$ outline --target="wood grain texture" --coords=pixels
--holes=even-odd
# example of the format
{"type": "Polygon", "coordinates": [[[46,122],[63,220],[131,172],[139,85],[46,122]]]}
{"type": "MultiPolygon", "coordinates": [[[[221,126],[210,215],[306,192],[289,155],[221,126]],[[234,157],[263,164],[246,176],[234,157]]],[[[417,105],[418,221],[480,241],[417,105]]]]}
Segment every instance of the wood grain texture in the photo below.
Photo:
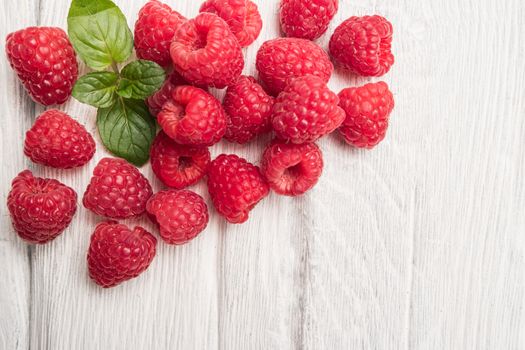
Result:
{"type": "MultiPolygon", "coordinates": [[[[340,0],[340,9],[327,34],[318,41],[325,49],[333,29],[349,16],[379,13],[391,20],[395,28],[394,49],[397,63],[385,78],[394,92],[396,103],[387,139],[373,151],[352,150],[333,135],[320,141],[327,167],[317,187],[303,197],[292,199],[272,194],[253,211],[246,225],[228,225],[212,210],[209,228],[197,239],[184,247],[169,247],[160,242],[157,256],[150,268],[139,278],[111,290],[98,289],[87,277],[85,258],[91,232],[101,219],[81,208],[71,226],[54,243],[41,247],[27,247],[13,233],[4,207],[0,221],[0,349],[316,349],[525,349],[525,5],[520,0],[476,1],[340,0]]],[[[2,197],[5,202],[11,179],[26,166],[39,175],[57,178],[83,193],[95,164],[107,154],[100,145],[95,158],[83,169],[59,171],[31,164],[22,154],[21,140],[34,119],[44,109],[30,102],[5,60],[0,60],[1,101],[6,112],[1,130],[2,197]]],[[[0,6],[0,36],[32,24],[65,26],[69,0],[5,0],[0,6]]],[[[257,0],[265,26],[262,35],[245,53],[247,74],[253,74],[256,50],[264,41],[278,36],[278,0],[257,0]]],[[[252,145],[240,147],[225,143],[212,147],[212,153],[235,152],[256,163],[268,138],[263,138],[252,145]]],[[[95,110],[72,99],[62,107],[95,134],[95,110]]],[[[337,69],[329,85],[334,91],[368,82],[337,69]]],[[[165,1],[188,17],[196,16],[201,1],[165,1]]],[[[143,1],[117,1],[132,27],[143,1]]],[[[192,188],[209,200],[204,182],[192,188]]],[[[130,225],[141,224],[153,230],[148,220],[129,220],[130,225]]],[[[154,177],[148,164],[140,170],[152,180],[154,177]]],[[[153,180],[154,189],[161,189],[159,181],[153,180]]]]}

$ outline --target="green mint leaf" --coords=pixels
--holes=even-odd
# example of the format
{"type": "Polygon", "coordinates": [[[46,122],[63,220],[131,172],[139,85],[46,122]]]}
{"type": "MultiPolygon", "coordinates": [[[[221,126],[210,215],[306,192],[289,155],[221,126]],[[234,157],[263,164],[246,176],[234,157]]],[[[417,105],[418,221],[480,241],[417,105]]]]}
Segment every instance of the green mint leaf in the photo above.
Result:
{"type": "Polygon", "coordinates": [[[156,124],[143,101],[120,98],[119,97],[111,107],[99,109],[97,115],[97,126],[103,143],[108,150],[117,156],[121,157],[138,166],[143,165],[148,159],[151,144],[155,136],[156,130],[156,124]]]}
{"type": "Polygon", "coordinates": [[[112,106],[116,99],[115,91],[119,78],[117,74],[112,72],[92,72],[80,77],[77,81],[72,91],[72,95],[79,101],[99,108],[106,108],[112,106]]]}
{"type": "Polygon", "coordinates": [[[125,98],[141,99],[145,99],[156,91],[160,89],[166,77],[164,69],[159,65],[151,61],[143,60],[137,60],[126,65],[121,72],[121,79],[116,93],[125,98]]]}
{"type": "Polygon", "coordinates": [[[123,62],[128,59],[131,54],[133,45],[133,41],[131,32],[127,24],[126,19],[120,9],[111,0],[72,0],[68,15],[68,33],[71,41],[77,53],[88,66],[95,70],[102,70],[116,62],[123,62]]]}

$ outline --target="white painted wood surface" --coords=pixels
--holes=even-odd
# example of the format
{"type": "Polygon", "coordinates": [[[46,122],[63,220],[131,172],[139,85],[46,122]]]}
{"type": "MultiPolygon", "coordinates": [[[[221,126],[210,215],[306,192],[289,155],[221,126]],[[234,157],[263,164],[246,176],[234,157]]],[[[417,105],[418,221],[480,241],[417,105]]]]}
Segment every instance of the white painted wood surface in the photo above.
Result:
{"type": "MultiPolygon", "coordinates": [[[[12,231],[4,204],[0,215],[0,349],[302,349],[525,349],[525,4],[520,0],[422,0],[340,0],[340,9],[328,32],[349,16],[379,13],[390,19],[395,27],[394,49],[397,63],[385,78],[395,93],[396,105],[387,139],[374,151],[352,150],[334,136],[320,141],[327,167],[318,186],[303,198],[289,199],[273,194],[254,210],[249,222],[240,226],[228,225],[213,212],[209,228],[191,244],[178,248],[159,243],[158,255],[146,274],[117,288],[102,291],[87,278],[85,256],[91,231],[101,219],[81,208],[69,229],[50,245],[35,247],[22,243],[12,231]]],[[[59,171],[31,164],[22,154],[22,137],[42,108],[31,103],[4,59],[0,59],[0,104],[3,110],[1,133],[1,198],[5,203],[11,179],[24,168],[32,169],[37,175],[55,177],[83,193],[96,162],[106,154],[100,146],[94,160],[81,170],[59,171]]],[[[0,3],[0,32],[2,51],[6,34],[31,24],[65,26],[69,0],[5,0],[0,3]]],[[[257,0],[264,20],[263,34],[246,52],[247,73],[253,74],[256,50],[265,40],[278,36],[278,0],[257,0]]],[[[95,133],[95,110],[73,100],[61,107],[95,133]]],[[[213,154],[234,151],[257,162],[266,139],[246,147],[223,144],[213,147],[213,154]]],[[[329,85],[335,90],[365,82],[338,70],[329,85]]],[[[165,1],[188,17],[196,15],[200,1],[170,0],[165,1]]],[[[132,26],[143,1],[119,1],[120,6],[132,26]]],[[[208,199],[204,183],[193,188],[208,199]]],[[[153,175],[148,165],[141,169],[152,180],[153,175]]],[[[318,41],[326,48],[330,34],[318,41]]],[[[142,224],[153,229],[145,219],[142,224]]]]}

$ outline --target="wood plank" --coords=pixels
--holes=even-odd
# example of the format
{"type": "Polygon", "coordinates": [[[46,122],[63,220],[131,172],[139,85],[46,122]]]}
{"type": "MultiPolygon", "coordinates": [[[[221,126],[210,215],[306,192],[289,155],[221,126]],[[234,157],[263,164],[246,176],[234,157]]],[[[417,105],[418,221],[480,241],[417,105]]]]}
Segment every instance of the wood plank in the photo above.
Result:
{"type": "MultiPolygon", "coordinates": [[[[90,236],[96,224],[102,219],[81,208],[70,228],[53,244],[37,248],[33,257],[33,304],[31,342],[32,348],[67,349],[129,349],[166,348],[197,349],[214,348],[217,343],[217,274],[217,247],[220,232],[213,223],[202,236],[187,246],[171,247],[159,242],[157,256],[147,272],[139,278],[110,290],[102,290],[88,279],[85,259],[90,236]]],[[[75,188],[81,197],[89,181],[90,175],[98,160],[107,155],[101,144],[95,129],[95,110],[72,99],[63,108],[74,117],[83,122],[99,141],[95,159],[84,168],[68,172],[42,171],[50,175],[55,175],[75,188]]],[[[65,27],[69,0],[42,2],[41,22],[65,27]]],[[[116,1],[132,26],[142,2],[116,1]]],[[[128,221],[130,225],[140,224],[156,232],[147,219],[128,221]]],[[[147,164],[140,170],[150,179],[156,178],[147,164]]],[[[206,194],[204,183],[193,188],[199,193],[206,194]]],[[[155,191],[161,188],[159,181],[152,181],[155,191]]]]}
{"type": "Polygon", "coordinates": [[[410,305],[414,230],[414,215],[416,203],[416,164],[411,155],[418,149],[412,133],[419,129],[418,117],[411,104],[418,89],[417,82],[408,80],[409,74],[421,67],[423,54],[414,54],[415,41],[412,35],[407,35],[403,20],[413,14],[406,14],[404,1],[378,2],[363,0],[359,1],[341,1],[340,10],[332,22],[328,34],[319,39],[320,44],[326,48],[332,32],[339,24],[352,15],[380,14],[388,18],[395,27],[394,50],[397,61],[390,73],[380,78],[359,78],[338,68],[329,85],[336,93],[344,88],[381,80],[386,81],[395,95],[396,104],[387,138],[373,150],[356,150],[346,145],[338,135],[332,135],[319,142],[324,154],[325,170],[320,183],[302,201],[303,220],[302,235],[305,260],[303,270],[302,349],[400,349],[409,346],[406,339],[407,311],[410,305]]]}
{"type": "MultiPolygon", "coordinates": [[[[433,38],[426,51],[422,45],[418,51],[429,52],[420,67],[429,73],[421,77],[426,86],[421,88],[435,96],[426,100],[427,106],[419,103],[415,113],[420,119],[421,149],[414,148],[409,154],[418,163],[417,198],[418,209],[415,213],[415,242],[413,291],[411,305],[409,343],[412,348],[525,349],[525,237],[524,192],[525,150],[523,143],[525,136],[525,62],[523,58],[525,50],[525,9],[523,1],[469,2],[439,4],[433,3],[426,6],[426,37],[433,38]],[[442,26],[444,21],[458,24],[442,26]]],[[[411,8],[415,11],[418,5],[412,4],[411,8]]]]}
{"type": "MultiPolygon", "coordinates": [[[[2,164],[1,176],[3,185],[0,190],[2,201],[2,215],[0,215],[0,275],[2,279],[0,286],[0,349],[27,349],[29,344],[30,284],[30,277],[31,273],[29,256],[30,248],[15,234],[5,205],[12,180],[17,174],[28,166],[28,162],[23,153],[23,148],[20,142],[31,123],[34,105],[19,83],[5,56],[0,59],[0,78],[2,82],[0,90],[0,103],[3,107],[3,126],[0,130],[1,149],[0,156],[0,164],[2,164]]],[[[22,0],[17,2],[17,9],[26,15],[20,18],[12,15],[10,4],[5,2],[0,3],[0,39],[0,52],[5,53],[5,38],[7,34],[27,26],[36,24],[37,14],[35,7],[36,2],[32,0],[22,0]]]]}
{"type": "MultiPolygon", "coordinates": [[[[300,343],[300,322],[301,312],[300,291],[302,258],[300,250],[301,245],[300,234],[301,221],[299,201],[272,193],[253,210],[248,221],[242,225],[222,224],[219,269],[220,273],[219,308],[219,349],[291,349],[298,348],[300,343]]],[[[279,1],[268,1],[264,3],[258,2],[264,26],[260,36],[245,52],[246,67],[243,74],[256,76],[255,62],[257,50],[264,41],[280,36],[277,15],[279,1]]],[[[264,149],[270,140],[270,136],[263,137],[254,144],[242,146],[225,143],[220,146],[222,152],[238,154],[258,165],[264,149]]]]}

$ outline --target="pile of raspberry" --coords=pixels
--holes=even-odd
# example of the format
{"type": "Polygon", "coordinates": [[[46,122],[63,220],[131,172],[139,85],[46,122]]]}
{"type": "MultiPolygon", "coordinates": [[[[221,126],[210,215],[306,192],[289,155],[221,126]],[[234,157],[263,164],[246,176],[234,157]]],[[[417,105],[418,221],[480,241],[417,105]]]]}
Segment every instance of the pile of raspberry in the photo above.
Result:
{"type": "MultiPolygon", "coordinates": [[[[116,220],[147,215],[158,228],[160,238],[167,244],[182,245],[195,238],[206,228],[209,218],[208,205],[200,195],[186,188],[206,178],[208,190],[216,212],[232,224],[248,221],[250,211],[273,190],[280,195],[300,196],[315,186],[323,172],[323,154],[315,142],[335,131],[351,146],[371,149],[384,139],[394,104],[393,96],[386,83],[381,81],[344,89],[337,94],[326,86],[334,71],[333,63],[360,76],[381,76],[388,72],[395,60],[391,52],[392,24],[380,16],[349,17],[336,28],[329,41],[329,54],[313,41],[325,32],[338,9],[338,0],[281,0],[280,21],[284,37],[266,41],[259,47],[255,63],[259,77],[241,75],[245,64],[243,49],[256,40],[263,26],[256,4],[249,0],[206,0],[196,18],[188,19],[157,0],[150,0],[140,11],[135,27],[135,48],[138,57],[156,62],[166,68],[169,75],[162,88],[146,101],[161,129],[151,147],[151,168],[167,189],[154,193],[149,181],[136,167],[121,158],[104,158],[97,164],[82,200],[84,208],[108,219],[95,228],[87,255],[89,275],[100,286],[108,288],[135,277],[148,268],[155,255],[157,239],[142,227],[129,228],[116,220]],[[267,132],[275,135],[261,155],[260,167],[234,154],[222,154],[212,160],[209,148],[223,139],[245,145],[267,132]],[[227,90],[222,102],[209,92],[211,88],[227,90]]],[[[45,105],[63,103],[70,95],[78,70],[75,54],[65,32],[58,28],[30,27],[7,36],[6,52],[12,66],[34,100],[45,105]]],[[[26,169],[13,180],[7,203],[15,231],[27,242],[42,244],[51,241],[68,227],[77,209],[77,194],[73,189],[54,179],[38,178],[26,169]]],[[[83,166],[91,160],[95,152],[95,141],[86,129],[71,117],[55,108],[41,114],[25,136],[24,152],[33,162],[46,166],[65,169],[83,166]]]]}

